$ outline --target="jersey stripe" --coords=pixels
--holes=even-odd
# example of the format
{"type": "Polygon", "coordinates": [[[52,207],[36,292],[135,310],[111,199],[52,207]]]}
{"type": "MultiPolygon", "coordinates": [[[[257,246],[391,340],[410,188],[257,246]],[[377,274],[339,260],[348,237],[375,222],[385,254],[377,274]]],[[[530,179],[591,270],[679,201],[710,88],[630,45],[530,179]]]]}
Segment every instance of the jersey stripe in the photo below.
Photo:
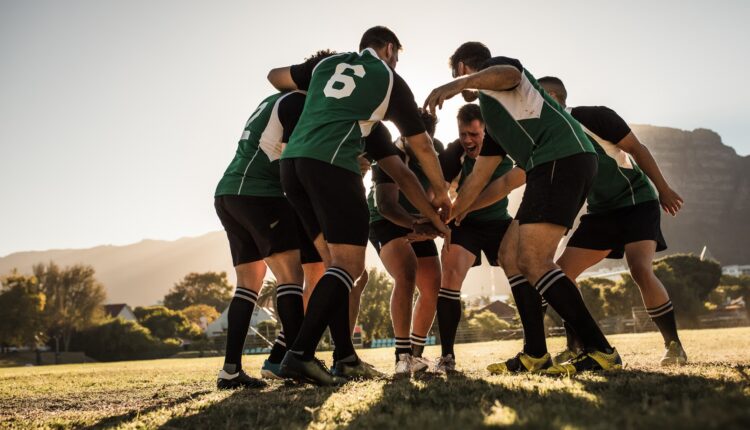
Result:
{"type": "Polygon", "coordinates": [[[330,163],[333,163],[342,145],[347,139],[353,130],[357,122],[355,122],[344,137],[339,144],[330,161],[330,163]]]}

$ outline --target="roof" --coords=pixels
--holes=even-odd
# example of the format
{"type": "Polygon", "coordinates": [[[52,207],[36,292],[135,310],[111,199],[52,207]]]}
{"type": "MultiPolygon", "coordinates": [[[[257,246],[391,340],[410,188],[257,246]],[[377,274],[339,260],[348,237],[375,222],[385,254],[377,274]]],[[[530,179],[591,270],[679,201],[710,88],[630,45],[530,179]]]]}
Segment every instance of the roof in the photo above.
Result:
{"type": "Polygon", "coordinates": [[[516,316],[516,309],[504,302],[497,300],[475,311],[474,314],[482,312],[488,310],[492,312],[501,318],[512,318],[516,316]]]}
{"type": "Polygon", "coordinates": [[[112,318],[117,317],[124,308],[128,307],[128,305],[126,304],[106,304],[108,305],[104,305],[104,310],[107,315],[107,316],[114,317],[112,318]]]}

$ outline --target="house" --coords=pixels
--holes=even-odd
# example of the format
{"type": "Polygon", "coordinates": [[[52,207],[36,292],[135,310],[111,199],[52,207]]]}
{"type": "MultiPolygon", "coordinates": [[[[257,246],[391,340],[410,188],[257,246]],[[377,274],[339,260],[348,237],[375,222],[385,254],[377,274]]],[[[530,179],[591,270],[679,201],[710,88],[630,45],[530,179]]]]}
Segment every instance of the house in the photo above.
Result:
{"type": "MultiPolygon", "coordinates": [[[[228,314],[229,306],[226,307],[218,319],[207,325],[205,332],[208,337],[214,337],[222,335],[226,333],[228,326],[228,314]]],[[[254,310],[250,323],[250,335],[253,335],[259,323],[266,321],[276,322],[276,321],[271,310],[267,308],[257,306],[254,310]]]]}
{"type": "Polygon", "coordinates": [[[471,316],[475,315],[488,310],[495,314],[499,318],[506,321],[511,322],[515,318],[517,313],[515,308],[502,301],[497,300],[485,306],[475,310],[471,312],[471,316]]]}
{"type": "Polygon", "coordinates": [[[138,321],[134,313],[130,307],[126,304],[108,304],[104,306],[104,311],[106,316],[112,318],[120,318],[127,321],[138,321]]]}

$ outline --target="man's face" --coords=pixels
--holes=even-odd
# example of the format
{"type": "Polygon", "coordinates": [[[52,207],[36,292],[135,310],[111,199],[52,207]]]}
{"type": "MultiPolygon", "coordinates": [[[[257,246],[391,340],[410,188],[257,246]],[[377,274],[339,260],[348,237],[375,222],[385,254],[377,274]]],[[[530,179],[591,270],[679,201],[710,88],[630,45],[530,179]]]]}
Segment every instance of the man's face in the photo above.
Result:
{"type": "Polygon", "coordinates": [[[392,43],[388,43],[386,50],[386,57],[385,61],[391,68],[395,70],[398,60],[398,54],[399,52],[392,43]]]}
{"type": "Polygon", "coordinates": [[[475,159],[481,151],[484,135],[484,124],[480,121],[476,119],[469,123],[464,123],[458,120],[459,140],[466,153],[470,158],[475,159]]]}
{"type": "Polygon", "coordinates": [[[457,78],[468,74],[475,73],[476,71],[470,67],[464,64],[463,62],[459,61],[457,65],[452,70],[452,74],[453,78],[457,78]]]}

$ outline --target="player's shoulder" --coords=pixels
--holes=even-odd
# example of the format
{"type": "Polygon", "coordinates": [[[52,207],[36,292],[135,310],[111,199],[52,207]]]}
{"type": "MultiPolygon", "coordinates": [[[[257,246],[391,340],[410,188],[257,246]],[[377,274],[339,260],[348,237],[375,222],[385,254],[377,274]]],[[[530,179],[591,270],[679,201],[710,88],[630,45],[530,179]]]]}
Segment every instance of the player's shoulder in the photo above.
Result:
{"type": "Polygon", "coordinates": [[[486,68],[491,66],[502,65],[507,65],[512,66],[516,68],[520,71],[523,71],[523,66],[519,60],[514,58],[503,56],[497,56],[486,60],[482,67],[482,68],[486,68]]]}
{"type": "Polygon", "coordinates": [[[601,118],[606,117],[619,117],[616,111],[606,106],[596,105],[598,106],[578,106],[571,108],[571,114],[574,118],[583,117],[601,118]]]}

